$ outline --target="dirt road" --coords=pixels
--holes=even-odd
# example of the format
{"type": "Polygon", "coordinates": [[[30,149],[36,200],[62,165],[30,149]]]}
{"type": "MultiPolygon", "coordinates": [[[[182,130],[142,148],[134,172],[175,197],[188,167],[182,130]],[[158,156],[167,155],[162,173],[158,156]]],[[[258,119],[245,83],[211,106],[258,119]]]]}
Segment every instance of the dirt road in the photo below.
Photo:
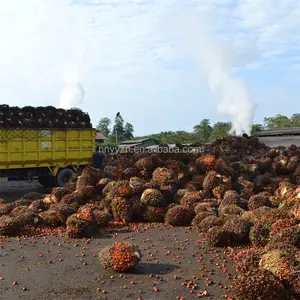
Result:
{"type": "Polygon", "coordinates": [[[222,299],[222,295],[231,295],[230,291],[224,289],[224,285],[228,286],[233,283],[232,277],[232,265],[228,259],[224,249],[208,249],[201,241],[197,233],[192,233],[186,228],[168,228],[162,227],[149,229],[145,232],[118,232],[110,234],[106,234],[90,240],[68,240],[61,237],[44,237],[12,238],[0,246],[0,291],[1,299],[5,300],[24,299],[28,300],[37,299],[49,300],[60,299],[88,300],[93,299],[145,299],[177,300],[179,295],[185,299],[222,299]],[[123,240],[138,244],[143,255],[141,263],[131,272],[119,278],[119,274],[110,271],[104,270],[98,259],[97,254],[101,248],[115,241],[125,241],[123,240]]]}

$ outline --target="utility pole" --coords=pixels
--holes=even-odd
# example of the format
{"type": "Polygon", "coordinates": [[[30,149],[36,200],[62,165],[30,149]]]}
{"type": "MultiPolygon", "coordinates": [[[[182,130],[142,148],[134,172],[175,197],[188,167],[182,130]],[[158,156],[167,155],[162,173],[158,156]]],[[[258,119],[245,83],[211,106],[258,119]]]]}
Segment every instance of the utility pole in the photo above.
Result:
{"type": "MultiPolygon", "coordinates": [[[[116,144],[118,144],[118,140],[117,137],[118,133],[117,132],[117,126],[115,127],[116,129],[116,144]]],[[[116,118],[119,117],[120,113],[119,111],[116,115],[116,118]]]]}

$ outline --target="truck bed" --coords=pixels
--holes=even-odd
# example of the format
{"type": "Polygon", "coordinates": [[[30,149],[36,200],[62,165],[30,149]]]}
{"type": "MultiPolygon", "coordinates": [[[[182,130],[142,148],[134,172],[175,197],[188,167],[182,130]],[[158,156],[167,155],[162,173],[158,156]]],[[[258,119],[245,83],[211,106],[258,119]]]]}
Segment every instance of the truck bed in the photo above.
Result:
{"type": "Polygon", "coordinates": [[[95,150],[96,142],[95,143],[96,129],[0,129],[0,170],[43,167],[56,167],[61,168],[70,165],[83,165],[90,164],[92,160],[92,155],[95,150]]]}

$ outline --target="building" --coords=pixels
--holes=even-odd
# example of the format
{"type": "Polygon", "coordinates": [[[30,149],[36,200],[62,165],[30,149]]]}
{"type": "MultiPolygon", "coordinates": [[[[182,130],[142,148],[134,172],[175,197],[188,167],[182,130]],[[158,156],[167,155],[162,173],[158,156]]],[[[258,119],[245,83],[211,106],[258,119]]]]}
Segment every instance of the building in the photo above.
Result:
{"type": "Polygon", "coordinates": [[[277,147],[281,146],[288,147],[293,144],[299,147],[300,145],[300,127],[292,127],[294,128],[289,128],[273,129],[261,131],[254,134],[254,135],[258,137],[260,141],[270,147],[277,147]]]}
{"type": "Polygon", "coordinates": [[[122,148],[133,148],[137,147],[144,148],[152,146],[156,146],[160,145],[160,142],[158,140],[150,138],[146,138],[144,139],[139,139],[123,141],[119,143],[119,147],[122,148]]]}
{"type": "Polygon", "coordinates": [[[99,131],[97,131],[96,136],[96,142],[99,143],[103,143],[107,138],[99,131]]]}

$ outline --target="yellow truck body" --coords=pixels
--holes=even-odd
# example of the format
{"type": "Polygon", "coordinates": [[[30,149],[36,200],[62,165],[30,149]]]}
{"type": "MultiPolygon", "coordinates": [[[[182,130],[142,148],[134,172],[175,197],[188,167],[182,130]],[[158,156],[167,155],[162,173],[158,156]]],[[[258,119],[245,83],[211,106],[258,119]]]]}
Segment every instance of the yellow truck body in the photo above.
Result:
{"type": "Polygon", "coordinates": [[[68,167],[75,169],[79,166],[92,164],[92,156],[96,146],[96,129],[71,129],[0,129],[0,171],[6,170],[7,171],[15,169],[22,169],[49,168],[49,175],[56,176],[60,169],[68,167]]]}

